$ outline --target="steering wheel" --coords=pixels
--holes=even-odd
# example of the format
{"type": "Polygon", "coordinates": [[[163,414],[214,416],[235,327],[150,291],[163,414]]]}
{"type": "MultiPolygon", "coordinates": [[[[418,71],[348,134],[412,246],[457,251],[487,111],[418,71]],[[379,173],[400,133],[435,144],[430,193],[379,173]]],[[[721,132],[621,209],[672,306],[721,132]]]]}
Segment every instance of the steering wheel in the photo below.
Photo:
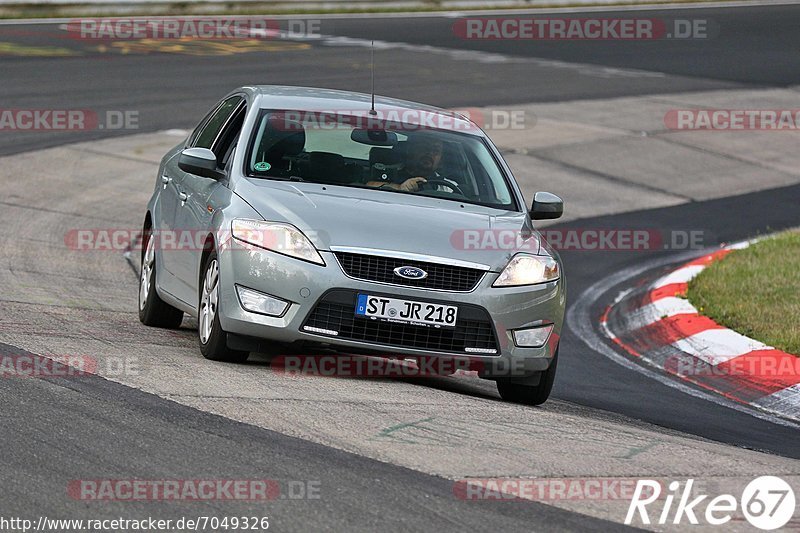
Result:
{"type": "Polygon", "coordinates": [[[436,186],[440,185],[452,189],[456,193],[466,198],[466,196],[459,186],[449,181],[441,179],[427,179],[425,183],[423,183],[421,188],[427,190],[436,190],[436,186]]]}

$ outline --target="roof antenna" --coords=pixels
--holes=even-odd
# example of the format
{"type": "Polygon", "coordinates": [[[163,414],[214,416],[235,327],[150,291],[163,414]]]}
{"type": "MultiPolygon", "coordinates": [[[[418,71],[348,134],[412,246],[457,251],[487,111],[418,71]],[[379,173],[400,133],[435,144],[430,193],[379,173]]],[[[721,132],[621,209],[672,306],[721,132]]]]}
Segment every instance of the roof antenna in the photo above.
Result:
{"type": "Polygon", "coordinates": [[[374,39],[371,43],[371,96],[371,108],[369,114],[372,115],[377,115],[375,108],[375,100],[374,67],[374,39]]]}

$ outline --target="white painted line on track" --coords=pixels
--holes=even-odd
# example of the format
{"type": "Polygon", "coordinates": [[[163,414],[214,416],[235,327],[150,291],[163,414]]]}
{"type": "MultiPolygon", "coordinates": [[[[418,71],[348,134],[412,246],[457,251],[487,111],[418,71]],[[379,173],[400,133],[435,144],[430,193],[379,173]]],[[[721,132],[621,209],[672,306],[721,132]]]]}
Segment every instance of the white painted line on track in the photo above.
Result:
{"type": "Polygon", "coordinates": [[[179,129],[167,129],[169,130],[164,130],[160,132],[158,133],[160,133],[171,136],[181,137],[185,137],[189,134],[189,130],[179,129]]]}
{"type": "MultiPolygon", "coordinates": [[[[600,78],[662,78],[667,76],[662,72],[625,68],[616,68],[590,64],[512,55],[473,50],[414,44],[402,42],[375,40],[342,36],[324,35],[309,37],[284,34],[285,38],[298,41],[319,43],[325,46],[340,47],[349,47],[374,48],[378,50],[403,50],[408,52],[441,55],[453,60],[495,64],[499,63],[535,65],[541,67],[575,71],[579,74],[600,78]]],[[[252,33],[264,33],[260,29],[252,33]]]]}
{"type": "Polygon", "coordinates": [[[789,411],[793,411],[800,414],[800,387],[800,383],[778,391],[758,399],[751,403],[766,409],[784,412],[789,411]]]}

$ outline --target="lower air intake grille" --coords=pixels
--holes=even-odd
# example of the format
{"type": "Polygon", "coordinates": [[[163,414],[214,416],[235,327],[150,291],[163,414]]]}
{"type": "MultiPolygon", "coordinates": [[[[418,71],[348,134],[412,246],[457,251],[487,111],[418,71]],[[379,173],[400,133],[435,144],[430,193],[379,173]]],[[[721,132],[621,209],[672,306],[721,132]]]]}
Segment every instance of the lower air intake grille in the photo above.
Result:
{"type": "Polygon", "coordinates": [[[410,348],[452,353],[465,353],[494,355],[499,354],[497,340],[492,323],[486,311],[476,306],[459,305],[459,312],[456,328],[438,328],[381,321],[354,316],[357,293],[352,291],[334,290],[323,296],[306,320],[303,327],[314,328],[338,332],[337,338],[368,342],[391,347],[410,348]]]}

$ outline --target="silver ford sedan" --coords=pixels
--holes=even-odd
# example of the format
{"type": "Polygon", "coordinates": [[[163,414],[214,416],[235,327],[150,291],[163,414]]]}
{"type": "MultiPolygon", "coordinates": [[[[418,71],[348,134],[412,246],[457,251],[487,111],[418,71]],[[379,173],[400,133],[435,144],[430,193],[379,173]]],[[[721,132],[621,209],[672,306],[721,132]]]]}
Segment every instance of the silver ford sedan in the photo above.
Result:
{"type": "Polygon", "coordinates": [[[185,141],[164,156],[144,220],[139,305],[140,321],[149,326],[176,328],[186,314],[197,317],[200,352],[215,361],[244,361],[250,352],[353,355],[456,362],[495,382],[503,400],[539,405],[549,397],[555,377],[566,290],[561,260],[533,228],[532,220],[558,218],[563,213],[562,199],[550,193],[536,192],[530,210],[501,154],[481,129],[462,114],[410,102],[335,90],[279,86],[256,86],[237,89],[216,104],[185,141]]]}

